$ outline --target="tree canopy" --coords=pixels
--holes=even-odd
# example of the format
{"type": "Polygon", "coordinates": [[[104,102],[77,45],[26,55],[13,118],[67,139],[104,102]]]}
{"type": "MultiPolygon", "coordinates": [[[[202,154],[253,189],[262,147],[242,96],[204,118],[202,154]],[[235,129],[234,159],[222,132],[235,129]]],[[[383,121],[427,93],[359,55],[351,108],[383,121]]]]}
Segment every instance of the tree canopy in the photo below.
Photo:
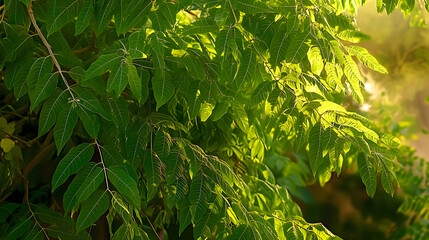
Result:
{"type": "MultiPolygon", "coordinates": [[[[340,239],[319,223],[307,223],[293,198],[302,198],[302,190],[312,178],[324,185],[330,180],[332,173],[340,174],[342,169],[356,164],[368,195],[373,197],[379,185],[392,196],[398,184],[412,184],[407,180],[426,181],[425,176],[408,175],[403,166],[414,163],[399,147],[401,142],[382,127],[356,112],[357,107],[364,102],[363,81],[358,64],[384,74],[388,72],[367,50],[355,44],[369,38],[358,29],[352,14],[366,1],[290,0],[261,1],[255,0],[101,0],[4,0],[1,10],[0,58],[4,100],[0,119],[1,155],[0,236],[9,239],[88,239],[99,226],[107,225],[109,235],[115,239],[175,239],[179,237],[201,239],[340,239]]],[[[390,13],[400,7],[405,14],[416,14],[421,7],[413,1],[377,0],[377,11],[390,13]]],[[[401,206],[404,212],[417,212],[428,219],[427,193],[410,192],[410,204],[401,206]]]]}

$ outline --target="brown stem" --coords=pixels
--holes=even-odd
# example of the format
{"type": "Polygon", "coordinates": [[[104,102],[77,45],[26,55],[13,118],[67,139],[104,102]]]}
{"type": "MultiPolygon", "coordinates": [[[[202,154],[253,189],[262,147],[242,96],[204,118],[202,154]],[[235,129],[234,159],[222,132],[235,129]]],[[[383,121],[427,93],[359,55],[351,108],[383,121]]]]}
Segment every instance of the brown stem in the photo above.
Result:
{"type": "Polygon", "coordinates": [[[76,98],[71,90],[70,86],[64,75],[59,63],[56,58],[52,50],[52,48],[44,36],[36,22],[33,11],[32,6],[32,0],[30,0],[30,3],[27,9],[31,22],[35,29],[37,34],[47,49],[52,60],[59,73],[71,96],[74,102],[76,102],[76,98]]]}

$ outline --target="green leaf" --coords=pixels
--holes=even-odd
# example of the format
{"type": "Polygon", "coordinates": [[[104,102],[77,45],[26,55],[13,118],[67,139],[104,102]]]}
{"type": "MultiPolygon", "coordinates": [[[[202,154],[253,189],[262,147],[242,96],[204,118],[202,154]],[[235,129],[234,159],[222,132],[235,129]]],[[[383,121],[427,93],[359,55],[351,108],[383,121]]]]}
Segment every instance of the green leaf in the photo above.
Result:
{"type": "Polygon", "coordinates": [[[376,171],[374,166],[373,159],[368,159],[367,155],[363,152],[358,155],[357,161],[358,165],[359,173],[366,187],[367,194],[371,197],[373,197],[376,191],[377,184],[377,180],[376,171]]]}
{"type": "Polygon", "coordinates": [[[242,105],[238,103],[234,103],[232,106],[232,115],[235,122],[242,131],[246,133],[247,131],[248,133],[249,127],[248,116],[243,106],[244,105],[242,105]]]}
{"type": "Polygon", "coordinates": [[[185,176],[184,161],[184,157],[178,148],[172,150],[169,156],[163,161],[165,165],[166,180],[168,185],[168,192],[167,205],[171,208],[180,201],[186,197],[187,189],[188,185],[187,184],[187,180],[185,176]]]}
{"type": "Polygon", "coordinates": [[[76,206],[88,198],[100,185],[104,180],[104,172],[102,168],[94,166],[88,174],[79,189],[77,190],[76,195],[76,202],[74,203],[74,207],[76,206]]]}
{"type": "Polygon", "coordinates": [[[84,187],[83,183],[88,181],[89,180],[89,176],[95,171],[96,165],[94,162],[88,162],[76,175],[71,182],[63,196],[63,207],[66,214],[78,206],[77,200],[78,196],[78,192],[79,188],[84,187]]]}
{"type": "Polygon", "coordinates": [[[181,236],[181,235],[186,228],[192,223],[192,216],[190,211],[189,210],[189,204],[187,203],[185,204],[181,204],[181,208],[178,208],[179,228],[179,236],[181,236]]]}
{"type": "Polygon", "coordinates": [[[156,109],[158,109],[165,104],[172,98],[175,93],[176,86],[173,81],[171,75],[165,71],[163,75],[162,72],[157,72],[152,78],[152,82],[153,92],[156,102],[156,109]]]}
{"type": "Polygon", "coordinates": [[[34,91],[30,91],[30,97],[31,105],[30,109],[31,111],[35,109],[42,101],[49,97],[53,93],[57,86],[58,80],[58,73],[48,73],[41,77],[36,84],[34,91]]]}
{"type": "Polygon", "coordinates": [[[11,151],[15,146],[15,142],[12,140],[8,138],[5,138],[1,139],[0,143],[0,147],[3,149],[4,153],[7,153],[11,151]]]}
{"type": "Polygon", "coordinates": [[[273,66],[280,66],[281,60],[282,62],[285,58],[287,53],[288,46],[290,42],[287,29],[285,26],[279,28],[275,35],[273,36],[270,47],[270,61],[273,66]]]}
{"type": "Polygon", "coordinates": [[[51,0],[48,14],[48,18],[47,25],[48,36],[57,31],[66,24],[74,19],[83,2],[82,0],[51,0]]]}
{"type": "Polygon", "coordinates": [[[7,13],[7,23],[10,24],[21,24],[25,26],[28,26],[29,22],[30,22],[26,8],[22,3],[24,3],[27,7],[29,4],[29,0],[20,0],[22,1],[14,0],[5,0],[4,3],[5,9],[7,13]]]}
{"type": "Polygon", "coordinates": [[[247,49],[241,54],[243,54],[238,71],[233,81],[234,83],[238,88],[240,91],[245,85],[245,83],[249,83],[252,82],[253,77],[256,70],[256,55],[251,49],[247,49]]]}
{"type": "Polygon", "coordinates": [[[142,24],[147,20],[146,17],[147,13],[151,10],[152,3],[151,1],[133,0],[117,0],[115,7],[115,19],[116,31],[118,34],[123,34],[127,32],[134,27],[139,26],[137,25],[142,24]]]}
{"type": "Polygon", "coordinates": [[[131,239],[130,233],[131,229],[131,226],[127,224],[122,224],[116,231],[114,235],[113,236],[112,240],[130,239],[131,239]]]}
{"type": "Polygon", "coordinates": [[[363,96],[361,90],[360,83],[364,82],[363,81],[362,77],[356,64],[353,60],[350,55],[346,55],[345,58],[344,68],[344,72],[347,78],[347,81],[352,92],[353,93],[353,97],[358,103],[362,104],[363,102],[363,96]]]}
{"type": "Polygon", "coordinates": [[[43,105],[40,115],[39,119],[38,136],[39,138],[48,132],[55,123],[57,119],[60,110],[62,106],[63,106],[67,103],[67,99],[69,95],[67,91],[62,91],[58,90],[54,92],[54,93],[43,105]]]}
{"type": "Polygon", "coordinates": [[[131,59],[127,59],[126,64],[127,69],[128,83],[130,87],[130,89],[133,95],[136,99],[140,101],[142,98],[142,80],[141,80],[136,68],[133,64],[132,60],[131,59]]]}
{"type": "Polygon", "coordinates": [[[66,181],[68,177],[77,172],[86,164],[87,164],[92,157],[94,152],[94,148],[92,144],[83,143],[71,149],[67,155],[62,159],[56,168],[52,178],[52,192],[66,181]]]}
{"type": "Polygon", "coordinates": [[[46,82],[49,77],[48,74],[52,72],[52,59],[49,57],[42,57],[44,58],[39,58],[35,60],[31,66],[26,79],[27,86],[30,93],[34,92],[37,84],[39,82],[43,83],[46,82]]]}
{"type": "Polygon", "coordinates": [[[201,34],[211,32],[216,32],[218,29],[218,27],[215,22],[213,18],[200,18],[200,19],[189,26],[183,29],[182,34],[184,35],[201,34]]]}
{"type": "Polygon", "coordinates": [[[351,47],[347,47],[347,50],[351,55],[356,56],[359,61],[366,66],[373,70],[377,71],[381,73],[386,74],[388,73],[387,69],[380,64],[378,62],[366,49],[359,46],[349,46],[351,47]]]}
{"type": "Polygon", "coordinates": [[[255,90],[253,92],[251,96],[251,99],[252,105],[255,105],[260,103],[267,99],[269,95],[273,88],[273,82],[269,81],[264,81],[260,83],[259,83],[255,90]]]}
{"type": "Polygon", "coordinates": [[[319,48],[317,47],[311,47],[308,52],[307,55],[308,59],[310,62],[311,66],[311,70],[314,74],[319,75],[320,75],[324,67],[323,59],[319,48]]]}
{"type": "MultiPolygon", "coordinates": [[[[393,196],[394,194],[394,188],[393,184],[396,179],[396,176],[392,169],[389,168],[386,163],[383,162],[381,165],[381,182],[383,187],[385,191],[393,196]]],[[[385,160],[381,160],[379,161],[383,161],[385,160]]]]}
{"type": "Polygon", "coordinates": [[[109,76],[107,83],[107,89],[109,92],[113,92],[113,96],[117,98],[117,97],[121,96],[120,95],[127,85],[128,80],[127,77],[127,67],[125,61],[118,61],[120,62],[115,62],[116,66],[112,66],[112,71],[109,76]]]}
{"type": "Polygon", "coordinates": [[[169,134],[164,132],[165,131],[159,130],[155,135],[155,137],[153,145],[153,149],[157,154],[160,159],[163,160],[170,154],[170,148],[172,144],[172,141],[169,134]]]}
{"type": "Polygon", "coordinates": [[[78,232],[92,225],[96,221],[108,210],[109,206],[109,193],[106,191],[97,190],[84,202],[82,203],[82,207],[76,222],[76,231],[78,232]]]}
{"type": "Polygon", "coordinates": [[[92,0],[85,0],[84,2],[83,0],[83,5],[78,15],[77,14],[77,19],[75,25],[75,36],[76,36],[82,33],[89,25],[92,18],[94,14],[94,1],[92,0]]]}
{"type": "Polygon", "coordinates": [[[6,240],[14,240],[19,238],[29,230],[34,223],[33,224],[32,216],[27,216],[29,217],[24,217],[10,230],[6,236],[6,240]]]}
{"type": "Polygon", "coordinates": [[[192,217],[192,221],[194,224],[201,220],[201,219],[208,208],[208,202],[211,192],[211,188],[207,180],[202,171],[199,171],[191,183],[189,196],[190,206],[190,210],[192,217]]]}
{"type": "Polygon", "coordinates": [[[156,194],[158,189],[158,185],[159,185],[162,179],[161,174],[161,165],[160,161],[156,155],[150,154],[150,157],[147,157],[144,162],[143,165],[146,175],[148,192],[147,193],[147,200],[148,202],[153,199],[156,194]]]}
{"type": "Polygon", "coordinates": [[[100,35],[104,30],[112,19],[113,14],[113,10],[114,4],[116,1],[111,0],[107,0],[105,1],[97,1],[95,7],[95,31],[96,35],[100,35]]]}
{"type": "Polygon", "coordinates": [[[328,128],[328,130],[324,130],[320,123],[316,123],[310,131],[309,140],[309,156],[310,166],[314,176],[315,176],[320,166],[324,160],[324,156],[327,150],[331,147],[334,142],[335,138],[335,134],[331,128],[328,128]]]}
{"type": "Polygon", "coordinates": [[[137,183],[134,180],[134,179],[129,176],[120,165],[119,165],[108,167],[107,170],[109,180],[121,194],[125,197],[130,200],[130,202],[134,204],[134,206],[139,207],[140,205],[140,200],[139,191],[137,187],[137,183]]]}
{"type": "Polygon", "coordinates": [[[127,130],[126,134],[127,136],[125,148],[125,152],[129,161],[130,161],[132,165],[137,166],[141,164],[141,161],[144,155],[144,149],[146,149],[146,146],[150,139],[151,129],[150,125],[146,123],[141,122],[137,122],[137,123],[130,126],[127,130]]]}
{"type": "Polygon", "coordinates": [[[63,105],[59,113],[58,117],[57,122],[54,129],[54,137],[57,148],[57,152],[59,156],[62,149],[69,139],[70,139],[78,119],[78,116],[72,104],[68,103],[64,105],[63,105]]]}
{"type": "Polygon", "coordinates": [[[111,53],[113,54],[107,54],[99,56],[96,61],[92,63],[90,67],[87,70],[84,79],[84,81],[92,78],[108,71],[114,69],[114,67],[119,65],[119,64],[123,58],[123,57],[115,53],[111,53]]]}
{"type": "Polygon", "coordinates": [[[252,14],[263,13],[272,12],[273,10],[263,2],[251,0],[233,0],[231,2],[235,8],[239,9],[239,10],[244,12],[248,14],[252,14]]]}
{"type": "Polygon", "coordinates": [[[399,2],[399,0],[383,0],[384,5],[385,3],[386,12],[389,14],[393,12],[396,8],[399,2]]]}
{"type": "Polygon", "coordinates": [[[217,121],[223,117],[228,111],[229,107],[229,104],[225,102],[219,102],[221,103],[217,103],[214,109],[212,114],[213,116],[212,121],[217,121]]]}
{"type": "Polygon", "coordinates": [[[298,33],[292,36],[291,37],[291,42],[288,47],[286,55],[286,60],[291,63],[301,62],[304,57],[306,56],[309,49],[309,46],[307,42],[308,41],[308,37],[310,34],[310,32],[304,32],[302,33],[298,33]]]}
{"type": "Polygon", "coordinates": [[[77,100],[77,104],[83,109],[87,110],[102,117],[107,120],[111,120],[111,116],[105,111],[97,97],[85,88],[78,86],[72,87],[72,91],[77,100]]]}
{"type": "Polygon", "coordinates": [[[354,43],[359,43],[370,39],[370,36],[367,35],[359,31],[355,30],[349,30],[349,29],[341,32],[337,35],[340,39],[354,43]]]}
{"type": "Polygon", "coordinates": [[[200,117],[202,122],[208,121],[207,120],[211,115],[214,108],[214,106],[210,103],[205,102],[205,103],[202,104],[200,110],[200,117]]]}
{"type": "Polygon", "coordinates": [[[86,131],[92,138],[96,139],[98,135],[100,128],[100,122],[98,116],[97,116],[93,113],[81,107],[81,105],[78,105],[77,110],[76,108],[77,112],[79,118],[82,122],[86,131]]]}
{"type": "Polygon", "coordinates": [[[128,127],[129,121],[129,117],[128,104],[126,100],[122,97],[120,97],[115,100],[113,99],[107,99],[107,103],[108,103],[112,113],[113,121],[115,125],[120,131],[125,132],[126,128],[128,127]]]}
{"type": "Polygon", "coordinates": [[[128,38],[128,50],[132,58],[142,58],[144,53],[144,49],[145,45],[146,35],[145,31],[141,30],[140,30],[132,33],[128,38]]]}
{"type": "Polygon", "coordinates": [[[240,225],[233,231],[229,239],[234,240],[239,240],[256,239],[262,239],[262,238],[259,232],[250,225],[240,225]]]}

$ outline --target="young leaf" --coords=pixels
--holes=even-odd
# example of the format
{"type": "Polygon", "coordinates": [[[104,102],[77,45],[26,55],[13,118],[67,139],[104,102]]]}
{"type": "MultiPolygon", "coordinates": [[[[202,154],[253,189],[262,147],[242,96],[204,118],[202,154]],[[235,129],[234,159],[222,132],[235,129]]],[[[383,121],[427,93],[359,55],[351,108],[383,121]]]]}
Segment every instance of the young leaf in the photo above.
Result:
{"type": "Polygon", "coordinates": [[[307,55],[308,59],[310,62],[311,66],[311,70],[314,74],[319,75],[320,75],[324,67],[323,59],[319,48],[317,47],[311,47],[308,52],[307,55]]]}
{"type": "Polygon", "coordinates": [[[109,206],[109,193],[106,191],[97,190],[84,202],[82,203],[82,207],[76,222],[76,231],[78,232],[90,226],[104,214],[108,210],[109,206]]]}
{"type": "Polygon", "coordinates": [[[368,158],[366,154],[362,152],[358,156],[357,160],[359,171],[359,173],[366,187],[367,194],[371,197],[373,197],[376,191],[377,184],[377,180],[376,171],[374,165],[373,160],[368,158]]]}
{"type": "Polygon", "coordinates": [[[356,64],[353,60],[350,55],[346,55],[345,58],[344,68],[344,72],[347,78],[347,81],[351,90],[353,94],[353,98],[359,103],[362,104],[363,102],[363,96],[361,90],[360,83],[363,82],[362,76],[360,74],[359,70],[356,65],[356,64]]]}
{"type": "Polygon", "coordinates": [[[54,139],[57,147],[57,151],[58,155],[59,155],[62,149],[71,136],[78,119],[78,116],[72,104],[68,103],[64,105],[63,105],[61,110],[59,113],[58,119],[54,129],[54,139]]]}
{"type": "Polygon", "coordinates": [[[137,183],[126,173],[120,165],[115,165],[117,166],[112,166],[107,169],[108,177],[109,180],[122,195],[128,199],[137,207],[141,206],[140,205],[140,200],[139,191],[137,187],[137,183]]]}
{"type": "Polygon", "coordinates": [[[94,152],[94,148],[92,144],[84,143],[71,149],[67,155],[62,159],[56,168],[52,178],[52,192],[62,184],[66,181],[69,176],[79,171],[92,157],[94,152]]]}
{"type": "Polygon", "coordinates": [[[363,64],[371,69],[372,69],[381,73],[386,74],[388,73],[386,68],[379,64],[377,60],[370,54],[368,52],[366,49],[359,46],[349,46],[351,47],[347,47],[347,50],[351,55],[356,56],[359,61],[363,64]]]}

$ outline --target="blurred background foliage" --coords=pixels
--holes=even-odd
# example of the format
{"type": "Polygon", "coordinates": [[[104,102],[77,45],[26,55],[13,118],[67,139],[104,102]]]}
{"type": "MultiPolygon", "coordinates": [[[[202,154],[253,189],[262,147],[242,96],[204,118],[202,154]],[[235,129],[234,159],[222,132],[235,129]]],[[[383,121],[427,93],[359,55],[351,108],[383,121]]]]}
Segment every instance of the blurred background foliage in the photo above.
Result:
{"type": "MultiPolygon", "coordinates": [[[[362,7],[357,10],[357,23],[361,31],[371,37],[369,40],[359,43],[378,59],[388,70],[389,74],[384,75],[364,68],[360,69],[366,81],[366,103],[361,106],[354,106],[352,100],[348,108],[368,117],[379,127],[385,127],[384,131],[391,132],[403,142],[401,149],[402,154],[397,160],[403,168],[397,174],[403,184],[396,189],[393,198],[379,188],[373,198],[368,197],[357,172],[357,165],[352,165],[339,176],[335,176],[323,187],[309,176],[294,176],[293,165],[275,166],[279,171],[273,174],[278,177],[278,183],[295,186],[295,196],[302,209],[305,218],[310,222],[320,221],[335,234],[345,239],[429,239],[429,193],[427,176],[429,172],[428,164],[429,154],[429,80],[429,34],[428,30],[429,14],[416,8],[413,12],[405,12],[398,9],[391,14],[377,13],[375,0],[371,0],[362,7]],[[304,182],[311,185],[304,188],[304,182]]],[[[286,159],[300,165],[299,154],[293,153],[293,157],[286,159]]],[[[271,164],[278,164],[277,160],[271,164]]]]}

